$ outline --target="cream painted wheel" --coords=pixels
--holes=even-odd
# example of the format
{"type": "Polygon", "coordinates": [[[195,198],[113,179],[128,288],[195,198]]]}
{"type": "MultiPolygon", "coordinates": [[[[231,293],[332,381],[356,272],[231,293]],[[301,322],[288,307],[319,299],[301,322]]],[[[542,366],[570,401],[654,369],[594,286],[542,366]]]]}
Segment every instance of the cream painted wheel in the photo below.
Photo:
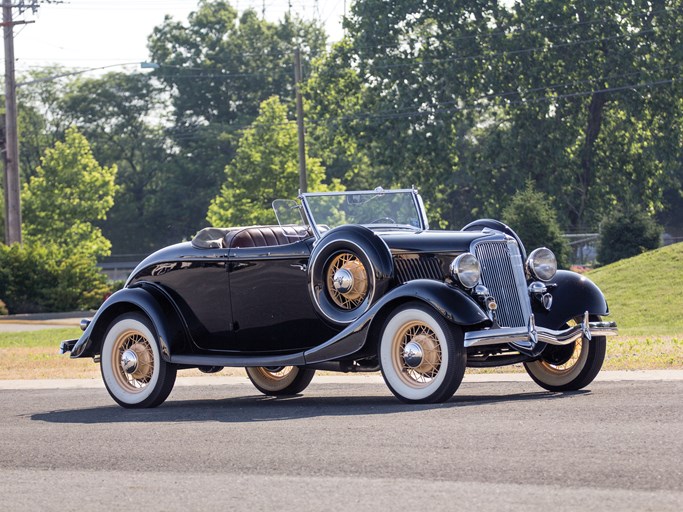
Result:
{"type": "Polygon", "coordinates": [[[102,346],[101,357],[101,373],[107,390],[114,400],[124,407],[133,408],[154,407],[160,405],[168,396],[174,385],[176,374],[176,369],[161,359],[158,344],[148,319],[141,314],[131,313],[116,318],[109,327],[102,346]]]}
{"type": "MultiPolygon", "coordinates": [[[[551,391],[569,391],[581,389],[593,381],[601,369],[606,354],[606,337],[594,337],[589,341],[581,338],[572,345],[567,347],[548,346],[542,355],[541,359],[532,362],[524,363],[525,369],[532,379],[542,387],[551,391]]],[[[574,319],[569,325],[576,324],[574,319]]]]}
{"type": "Polygon", "coordinates": [[[341,252],[334,257],[327,267],[326,274],[327,289],[334,304],[339,308],[343,310],[353,310],[360,306],[364,301],[367,296],[368,290],[368,281],[367,270],[359,258],[353,252],[341,252]]]}
{"type": "Polygon", "coordinates": [[[293,395],[302,392],[310,383],[315,373],[315,370],[291,366],[283,366],[279,367],[246,367],[245,369],[249,378],[254,386],[264,394],[273,396],[288,395],[293,395]]]}
{"type": "Polygon", "coordinates": [[[383,376],[387,385],[397,398],[407,403],[433,403],[447,401],[458,388],[464,375],[466,360],[462,333],[457,326],[452,326],[430,307],[422,303],[412,302],[397,308],[389,317],[384,326],[380,340],[379,357],[383,376]]]}

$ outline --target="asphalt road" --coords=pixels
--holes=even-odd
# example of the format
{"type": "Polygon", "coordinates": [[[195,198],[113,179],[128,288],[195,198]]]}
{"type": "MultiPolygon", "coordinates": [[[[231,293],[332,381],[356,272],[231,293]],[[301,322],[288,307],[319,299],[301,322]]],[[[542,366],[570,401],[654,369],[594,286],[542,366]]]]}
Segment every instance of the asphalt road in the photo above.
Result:
{"type": "Polygon", "coordinates": [[[0,390],[0,507],[4,510],[199,510],[434,510],[582,510],[657,510],[683,511],[683,381],[596,382],[587,391],[562,394],[545,392],[530,382],[465,383],[449,403],[430,406],[406,406],[395,400],[383,385],[374,383],[314,384],[300,398],[272,399],[260,396],[249,385],[176,387],[166,404],[154,410],[129,411],[115,406],[103,389],[0,390]]]}

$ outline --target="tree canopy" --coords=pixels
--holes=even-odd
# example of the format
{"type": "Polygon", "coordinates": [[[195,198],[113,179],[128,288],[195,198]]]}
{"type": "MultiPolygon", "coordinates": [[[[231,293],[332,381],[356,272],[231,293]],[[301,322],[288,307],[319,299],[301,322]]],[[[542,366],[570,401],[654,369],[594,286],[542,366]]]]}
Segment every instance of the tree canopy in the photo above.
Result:
{"type": "Polygon", "coordinates": [[[66,131],[65,139],[46,151],[36,172],[23,187],[22,196],[23,227],[26,241],[35,244],[52,244],[62,248],[65,253],[76,253],[96,257],[110,255],[111,244],[94,223],[106,219],[107,213],[114,203],[116,167],[102,167],[94,158],[87,139],[74,128],[66,131]]]}
{"type": "Polygon", "coordinates": [[[325,134],[317,138],[323,141],[354,141],[373,165],[372,178],[385,186],[415,184],[423,189],[435,222],[458,227],[475,217],[498,216],[511,197],[529,181],[551,198],[564,230],[595,229],[605,212],[620,202],[641,201],[650,213],[663,212],[665,192],[681,185],[680,127],[681,85],[675,78],[680,55],[681,1],[585,2],[578,0],[530,0],[511,3],[470,0],[431,2],[360,0],[354,3],[346,24],[347,38],[323,60],[313,79],[317,84],[311,98],[321,107],[325,134]],[[338,90],[353,101],[329,102],[338,90]]]}
{"type": "Polygon", "coordinates": [[[683,4],[682,0],[633,1],[533,0],[518,1],[444,0],[430,2],[363,0],[353,2],[345,22],[345,37],[328,49],[321,24],[287,15],[275,23],[225,0],[201,0],[186,20],[165,19],[149,37],[150,60],[159,66],[151,73],[112,73],[94,78],[49,78],[65,71],[53,68],[33,73],[20,89],[21,171],[25,183],[38,175],[42,156],[74,126],[89,140],[93,156],[106,169],[117,167],[118,196],[107,217],[88,221],[112,242],[115,253],[142,253],[188,237],[208,223],[229,224],[263,220],[271,195],[296,195],[295,158],[291,148],[294,113],[293,51],[300,46],[303,54],[305,111],[311,189],[342,186],[346,189],[417,186],[425,198],[432,227],[457,228],[478,217],[499,217],[517,205],[513,198],[528,185],[544,195],[563,232],[594,231],[616,205],[637,203],[644,213],[683,232],[683,90],[678,74],[683,55],[683,4]]]}
{"type": "MultiPolygon", "coordinates": [[[[262,102],[259,115],[250,127],[244,133],[238,144],[236,158],[225,169],[226,181],[222,186],[219,195],[214,198],[210,205],[207,216],[208,221],[215,226],[226,226],[268,224],[275,224],[276,220],[271,206],[274,199],[292,199],[296,197],[299,185],[298,143],[296,123],[288,120],[286,108],[276,96],[262,102]]],[[[309,189],[317,191],[341,190],[339,180],[334,180],[330,187],[324,183],[325,171],[318,158],[306,157],[307,176],[309,189]]]]}

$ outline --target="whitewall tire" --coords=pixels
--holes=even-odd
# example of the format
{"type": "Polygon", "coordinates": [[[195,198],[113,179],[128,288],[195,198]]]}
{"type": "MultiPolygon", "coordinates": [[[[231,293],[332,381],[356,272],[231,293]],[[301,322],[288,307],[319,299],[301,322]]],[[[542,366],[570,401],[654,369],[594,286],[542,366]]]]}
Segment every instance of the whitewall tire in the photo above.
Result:
{"type": "Polygon", "coordinates": [[[101,372],[107,391],[116,402],[125,408],[136,408],[155,407],[163,403],[172,390],[176,376],[176,368],[161,359],[158,341],[150,322],[146,317],[138,313],[127,313],[116,318],[109,326],[101,349],[101,372]]]}
{"type": "Polygon", "coordinates": [[[399,307],[390,315],[384,325],[379,343],[379,360],[385,382],[395,396],[406,403],[432,403],[443,402],[451,398],[461,383],[466,367],[466,353],[464,349],[462,331],[456,326],[450,324],[428,305],[418,302],[411,302],[399,307]]]}

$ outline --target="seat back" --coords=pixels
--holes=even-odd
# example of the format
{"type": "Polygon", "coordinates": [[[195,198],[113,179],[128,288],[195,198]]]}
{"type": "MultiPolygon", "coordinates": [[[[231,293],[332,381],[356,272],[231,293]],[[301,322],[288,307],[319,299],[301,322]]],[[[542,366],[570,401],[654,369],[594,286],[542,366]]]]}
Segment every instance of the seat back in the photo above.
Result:
{"type": "Polygon", "coordinates": [[[296,242],[308,237],[308,229],[304,226],[281,226],[254,226],[232,231],[226,234],[225,239],[224,246],[231,248],[239,248],[260,247],[284,245],[296,242]]]}

